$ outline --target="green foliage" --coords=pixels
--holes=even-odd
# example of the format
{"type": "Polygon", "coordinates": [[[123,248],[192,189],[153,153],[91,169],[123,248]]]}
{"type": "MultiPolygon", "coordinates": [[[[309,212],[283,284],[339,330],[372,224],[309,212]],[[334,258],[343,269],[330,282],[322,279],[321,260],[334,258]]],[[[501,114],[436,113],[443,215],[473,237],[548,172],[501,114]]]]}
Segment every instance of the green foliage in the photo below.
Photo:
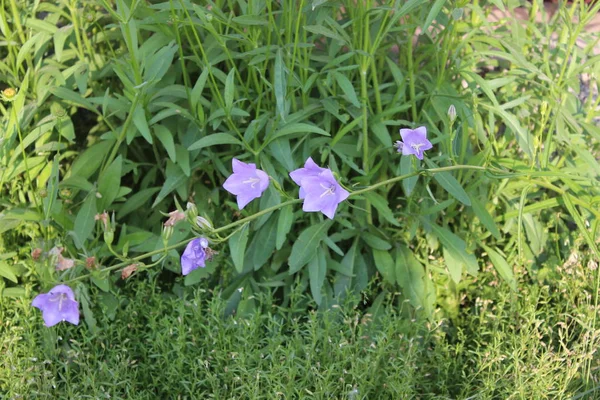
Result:
{"type": "MultiPolygon", "coordinates": [[[[469,287],[489,259],[506,285],[517,291],[520,283],[541,280],[567,259],[575,242],[583,239],[589,253],[598,255],[598,99],[581,93],[580,76],[598,74],[598,56],[593,56],[593,44],[578,46],[577,39],[588,39],[583,27],[600,8],[580,2],[560,8],[546,25],[535,22],[541,1],[524,4],[532,16],[526,24],[505,17],[502,29],[487,20],[492,6],[466,1],[280,1],[146,2],[122,0],[41,2],[6,0],[1,9],[0,80],[17,91],[3,93],[0,153],[1,249],[13,252],[0,263],[2,294],[22,294],[33,283],[46,287],[58,281],[76,284],[88,326],[96,327],[94,292],[119,293],[119,272],[126,266],[164,271],[164,283],[192,285],[206,279],[221,283],[227,311],[254,309],[253,296],[270,292],[281,306],[289,304],[295,289],[310,293],[320,309],[328,309],[375,282],[380,293],[396,292],[430,319],[443,315],[456,316],[455,294],[469,287]],[[333,222],[300,211],[288,174],[311,157],[334,172],[353,197],[341,206],[333,222]],[[272,187],[240,213],[230,195],[221,189],[233,157],[255,163],[272,177],[272,187]],[[178,279],[180,247],[193,235],[201,234],[195,218],[199,214],[214,226],[204,231],[217,251],[209,271],[178,279]],[[433,145],[424,162],[399,155],[392,145],[400,127],[426,126],[433,145]],[[196,211],[186,210],[187,219],[172,227],[163,226],[166,213],[193,202],[196,211]],[[74,267],[58,273],[48,251],[63,246],[64,257],[76,260],[74,267]],[[40,258],[33,262],[26,253],[41,248],[40,258]],[[447,115],[451,105],[456,109],[456,119],[447,115]]],[[[491,2],[511,11],[518,2],[491,2]]],[[[97,303],[107,306],[113,300],[101,295],[97,303]]]]}
{"type": "MultiPolygon", "coordinates": [[[[307,299],[297,295],[288,307],[278,307],[276,315],[270,295],[254,299],[257,312],[224,318],[226,302],[202,285],[184,290],[176,288],[177,295],[161,291],[156,281],[144,280],[129,285],[123,298],[102,294],[104,312],[96,321],[99,329],[95,334],[83,327],[61,325],[48,329],[39,324],[39,312],[20,299],[4,300],[0,303],[0,363],[9,367],[0,369],[0,390],[6,397],[45,398],[109,397],[114,399],[199,398],[277,399],[309,396],[316,399],[368,399],[411,398],[494,399],[501,398],[548,399],[595,398],[599,391],[597,379],[586,383],[583,375],[587,361],[597,370],[600,332],[586,325],[595,310],[587,297],[594,288],[588,283],[571,279],[588,273],[580,263],[568,267],[549,285],[526,287],[517,295],[490,273],[468,292],[461,318],[455,322],[441,320],[436,325],[412,320],[413,310],[397,295],[380,296],[371,301],[364,312],[351,306],[352,300],[326,311],[305,313],[301,304],[307,299]]],[[[422,268],[414,268],[411,273],[422,274],[422,268]]]]}

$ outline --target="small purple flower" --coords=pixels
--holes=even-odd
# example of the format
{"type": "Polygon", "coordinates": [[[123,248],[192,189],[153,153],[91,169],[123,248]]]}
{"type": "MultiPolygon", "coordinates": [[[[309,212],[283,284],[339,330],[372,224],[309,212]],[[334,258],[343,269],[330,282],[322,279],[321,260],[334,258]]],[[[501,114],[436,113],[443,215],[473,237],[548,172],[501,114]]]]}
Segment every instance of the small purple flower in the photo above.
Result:
{"type": "Polygon", "coordinates": [[[200,237],[189,242],[184,251],[181,257],[182,274],[186,275],[199,267],[204,268],[206,259],[209,258],[208,240],[204,237],[200,237]]]}
{"type": "Polygon", "coordinates": [[[62,321],[67,321],[75,325],[79,323],[79,318],[78,302],[75,300],[73,292],[70,287],[61,284],[56,286],[47,293],[40,294],[33,299],[32,305],[42,311],[42,315],[46,326],[51,327],[62,321]]]}
{"type": "Polygon", "coordinates": [[[433,147],[430,141],[426,139],[427,134],[427,130],[425,126],[424,126],[414,129],[400,129],[400,134],[403,141],[397,141],[396,144],[398,151],[405,155],[415,155],[419,160],[423,160],[424,151],[431,149],[433,147]]]}
{"type": "Polygon", "coordinates": [[[299,196],[300,200],[305,198],[305,194],[304,190],[301,185],[301,180],[307,177],[317,176],[328,169],[319,167],[313,160],[310,156],[306,161],[304,167],[297,169],[293,171],[289,174],[293,181],[300,187],[299,196]]]}
{"type": "Polygon", "coordinates": [[[295,182],[300,185],[300,199],[304,198],[303,211],[308,212],[315,212],[320,211],[330,219],[334,218],[338,204],[348,198],[349,192],[342,188],[336,180],[331,170],[319,167],[309,158],[304,167],[291,172],[290,175],[295,182]]]}
{"type": "Polygon", "coordinates": [[[269,177],[264,171],[257,169],[255,163],[245,163],[233,158],[232,160],[233,174],[228,177],[223,186],[227,191],[237,196],[237,203],[240,211],[251,201],[256,198],[260,197],[267,188],[269,184],[269,177]]]}

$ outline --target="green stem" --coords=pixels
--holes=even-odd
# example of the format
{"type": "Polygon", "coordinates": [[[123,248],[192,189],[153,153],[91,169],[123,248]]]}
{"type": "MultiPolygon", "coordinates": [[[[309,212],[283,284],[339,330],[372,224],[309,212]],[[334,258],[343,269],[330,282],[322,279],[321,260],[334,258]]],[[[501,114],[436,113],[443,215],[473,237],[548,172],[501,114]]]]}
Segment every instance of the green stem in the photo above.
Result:
{"type": "Polygon", "coordinates": [[[411,35],[409,35],[407,46],[407,66],[409,77],[409,85],[411,106],[412,112],[412,116],[413,122],[417,122],[417,108],[415,90],[415,82],[413,62],[413,46],[414,30],[411,35]]]}
{"type": "MultiPolygon", "coordinates": [[[[433,174],[446,171],[466,169],[487,171],[488,168],[480,166],[460,165],[422,170],[392,178],[373,185],[350,193],[350,197],[358,196],[365,193],[369,192],[386,185],[401,181],[408,178],[424,173],[428,173],[433,174]]],[[[302,199],[293,199],[268,208],[219,228],[208,232],[214,235],[252,221],[264,215],[272,212],[289,205],[297,204],[303,201],[302,199]]],[[[103,269],[104,272],[109,272],[126,266],[146,258],[175,249],[185,245],[195,238],[189,238],[169,246],[134,257],[125,261],[103,269]]],[[[62,283],[69,283],[85,279],[92,274],[86,274],[62,283]]]]}

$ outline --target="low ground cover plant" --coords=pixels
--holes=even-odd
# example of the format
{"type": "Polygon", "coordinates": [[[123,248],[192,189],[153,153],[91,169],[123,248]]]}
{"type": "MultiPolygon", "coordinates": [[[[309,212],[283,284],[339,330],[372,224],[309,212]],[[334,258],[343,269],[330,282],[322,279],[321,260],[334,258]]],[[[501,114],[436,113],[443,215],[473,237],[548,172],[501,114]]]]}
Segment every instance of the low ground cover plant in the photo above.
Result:
{"type": "MultiPolygon", "coordinates": [[[[587,340],[572,376],[558,391],[563,395],[578,389],[593,390],[597,360],[591,350],[595,342],[599,281],[598,268],[598,153],[597,36],[584,30],[600,8],[582,1],[562,5],[549,17],[540,1],[297,1],[99,1],[19,2],[7,0],[0,9],[2,104],[2,140],[0,144],[0,276],[2,299],[25,299],[42,312],[38,317],[50,328],[62,321],[79,324],[80,312],[90,334],[100,334],[121,313],[125,298],[135,294],[141,282],[150,282],[183,299],[201,285],[223,301],[223,315],[249,316],[266,311],[258,298],[268,297],[277,308],[325,313],[342,305],[365,312],[386,301],[387,309],[421,327],[448,319],[458,328],[471,309],[479,310],[484,281],[517,298],[526,286],[543,286],[559,280],[573,264],[590,266],[574,302],[582,311],[573,341],[587,340]],[[530,20],[489,18],[504,10],[510,17],[516,7],[525,7],[530,20]]],[[[463,389],[446,389],[445,393],[459,396],[463,389]]],[[[555,335],[543,340],[550,347],[555,335]]]]}

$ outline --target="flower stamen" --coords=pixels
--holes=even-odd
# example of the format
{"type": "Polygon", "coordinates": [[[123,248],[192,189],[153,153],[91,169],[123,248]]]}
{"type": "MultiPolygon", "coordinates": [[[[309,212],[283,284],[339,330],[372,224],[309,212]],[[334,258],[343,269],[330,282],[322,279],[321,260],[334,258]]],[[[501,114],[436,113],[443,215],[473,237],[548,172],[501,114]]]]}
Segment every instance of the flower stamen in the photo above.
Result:
{"type": "Polygon", "coordinates": [[[246,184],[250,184],[250,185],[253,189],[257,183],[260,182],[260,179],[256,178],[251,178],[249,179],[242,182],[242,183],[246,184]]]}
{"type": "Polygon", "coordinates": [[[328,186],[321,183],[320,182],[320,186],[326,190],[320,195],[320,199],[321,198],[325,196],[333,195],[335,192],[335,187],[334,185],[330,185],[328,186]]]}

